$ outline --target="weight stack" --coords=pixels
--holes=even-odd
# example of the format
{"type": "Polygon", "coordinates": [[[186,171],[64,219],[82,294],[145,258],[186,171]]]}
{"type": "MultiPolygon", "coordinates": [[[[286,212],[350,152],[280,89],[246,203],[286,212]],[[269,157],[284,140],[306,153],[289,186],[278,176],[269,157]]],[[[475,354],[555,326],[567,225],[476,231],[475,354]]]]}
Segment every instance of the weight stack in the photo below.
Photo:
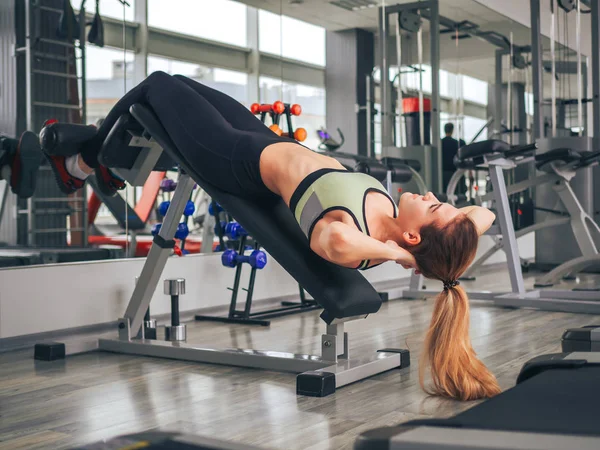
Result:
{"type": "Polygon", "coordinates": [[[421,142],[420,135],[420,129],[419,98],[405,98],[403,101],[403,116],[405,120],[406,146],[431,145],[431,103],[430,99],[423,99],[424,135],[424,143],[421,142]]]}

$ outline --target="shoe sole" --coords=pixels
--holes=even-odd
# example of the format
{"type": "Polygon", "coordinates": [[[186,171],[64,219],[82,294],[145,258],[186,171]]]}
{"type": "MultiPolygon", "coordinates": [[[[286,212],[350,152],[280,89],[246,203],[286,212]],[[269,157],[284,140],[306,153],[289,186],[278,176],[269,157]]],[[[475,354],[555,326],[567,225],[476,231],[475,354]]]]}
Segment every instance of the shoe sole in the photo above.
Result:
{"type": "Polygon", "coordinates": [[[115,189],[111,187],[106,183],[105,182],[99,169],[95,169],[94,172],[95,177],[96,181],[96,185],[101,192],[103,194],[107,196],[112,196],[111,197],[116,195],[118,190],[115,189]]]}
{"type": "Polygon", "coordinates": [[[20,160],[20,179],[18,183],[18,196],[22,198],[30,198],[34,193],[36,188],[38,171],[42,161],[43,154],[39,144],[38,137],[32,132],[26,131],[21,137],[19,144],[18,156],[20,160]]]}
{"type": "Polygon", "coordinates": [[[52,159],[52,155],[50,155],[43,153],[49,165],[52,170],[55,180],[59,188],[63,193],[68,195],[73,193],[77,191],[77,189],[73,189],[66,186],[62,179],[57,167],[52,159]]]}

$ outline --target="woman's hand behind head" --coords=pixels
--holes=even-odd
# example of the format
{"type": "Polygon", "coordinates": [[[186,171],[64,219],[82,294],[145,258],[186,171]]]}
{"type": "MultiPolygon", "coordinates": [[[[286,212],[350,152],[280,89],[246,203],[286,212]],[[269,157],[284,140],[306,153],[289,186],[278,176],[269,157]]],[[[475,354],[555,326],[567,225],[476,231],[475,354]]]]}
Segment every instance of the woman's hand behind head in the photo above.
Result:
{"type": "Polygon", "coordinates": [[[396,255],[395,262],[401,266],[406,269],[417,269],[416,260],[410,252],[403,248],[399,246],[396,242],[392,240],[386,241],[386,245],[393,249],[396,255]]]}

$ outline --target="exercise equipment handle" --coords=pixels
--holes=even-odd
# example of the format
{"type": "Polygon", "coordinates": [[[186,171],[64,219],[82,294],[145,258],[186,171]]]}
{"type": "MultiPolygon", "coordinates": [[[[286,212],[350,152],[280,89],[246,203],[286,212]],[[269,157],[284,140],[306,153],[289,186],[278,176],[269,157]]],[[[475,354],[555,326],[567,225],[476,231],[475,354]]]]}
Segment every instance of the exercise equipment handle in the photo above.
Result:
{"type": "Polygon", "coordinates": [[[582,157],[580,161],[580,165],[584,166],[600,160],[600,151],[596,151],[596,152],[589,153],[582,157]]]}

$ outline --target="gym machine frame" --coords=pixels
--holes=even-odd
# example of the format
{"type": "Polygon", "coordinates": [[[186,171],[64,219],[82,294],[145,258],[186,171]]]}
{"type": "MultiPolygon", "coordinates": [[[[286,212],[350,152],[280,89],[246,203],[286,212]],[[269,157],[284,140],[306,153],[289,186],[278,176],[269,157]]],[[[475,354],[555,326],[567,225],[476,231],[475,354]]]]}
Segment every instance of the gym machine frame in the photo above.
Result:
{"type": "MultiPolygon", "coordinates": [[[[523,295],[525,290],[517,244],[511,216],[507,190],[503,171],[514,168],[516,164],[512,161],[503,157],[495,157],[491,158],[484,156],[485,162],[480,166],[488,168],[493,190],[492,194],[498,213],[496,223],[485,234],[497,235],[502,234],[503,238],[501,244],[506,254],[512,293],[523,295]]],[[[425,278],[421,275],[413,272],[410,282],[409,289],[403,292],[403,299],[419,299],[438,295],[440,290],[435,291],[423,289],[425,278]]],[[[488,291],[469,291],[469,296],[474,299],[483,300],[495,300],[500,293],[488,291]]],[[[526,151],[533,146],[526,146],[516,151],[526,151]]]]}
{"type": "MultiPolygon", "coordinates": [[[[349,354],[348,335],[344,330],[344,322],[367,317],[359,316],[336,319],[326,326],[326,332],[322,335],[321,356],[245,349],[220,349],[202,348],[184,343],[146,339],[143,323],[163,270],[172,252],[172,245],[177,226],[195,182],[189,175],[180,170],[179,181],[161,228],[152,245],[123,317],[118,320],[118,339],[103,338],[87,341],[59,343],[53,342],[36,344],[34,358],[41,360],[61,359],[66,356],[100,350],[110,352],[268,370],[297,373],[297,394],[322,397],[334,393],[337,388],[396,368],[407,367],[410,363],[408,350],[382,349],[371,357],[352,359],[349,354]]],[[[161,145],[151,136],[143,119],[144,114],[136,114],[136,107],[145,108],[140,105],[133,105],[130,110],[131,114],[145,128],[141,134],[128,129],[131,136],[130,146],[139,147],[139,154],[132,169],[126,170],[115,169],[119,175],[131,183],[141,184],[151,172],[163,151],[161,145]]]]}
{"type": "MultiPolygon", "coordinates": [[[[429,0],[417,2],[379,7],[379,33],[381,90],[381,132],[383,156],[396,156],[390,154],[388,147],[392,147],[393,115],[390,111],[391,105],[391,97],[388,91],[390,85],[389,80],[389,67],[387,55],[387,44],[389,36],[389,15],[398,15],[403,12],[418,12],[423,17],[430,21],[430,52],[432,87],[431,98],[431,124],[438,124],[440,99],[439,90],[439,70],[440,66],[439,43],[439,35],[440,21],[438,0],[429,0]]],[[[440,146],[440,131],[438,126],[431,126],[431,132],[432,138],[430,148],[430,157],[423,168],[425,179],[431,182],[430,188],[434,191],[441,191],[442,170],[440,146]]],[[[411,158],[410,148],[402,149],[404,157],[411,158]]]]}
{"type": "MultiPolygon", "coordinates": [[[[539,175],[532,179],[524,180],[506,187],[507,195],[512,195],[537,186],[551,184],[553,189],[557,194],[566,210],[566,216],[549,220],[540,221],[514,232],[517,239],[535,231],[563,225],[570,225],[582,256],[566,262],[557,267],[535,283],[535,287],[549,287],[558,282],[565,276],[575,272],[582,261],[590,261],[597,257],[599,253],[592,233],[595,234],[597,242],[600,242],[600,227],[596,224],[591,216],[585,212],[569,182],[576,174],[578,161],[562,166],[553,161],[549,163],[555,173],[546,173],[539,175]]],[[[504,247],[502,236],[493,236],[495,244],[475,261],[471,265],[461,278],[468,280],[473,280],[476,272],[491,256],[504,247]]],[[[450,180],[448,187],[448,192],[455,192],[458,183],[467,169],[458,169],[450,180]]],[[[495,199],[494,191],[476,198],[478,204],[495,199]]]]}
{"type": "MultiPolygon", "coordinates": [[[[525,290],[517,244],[508,199],[509,192],[506,186],[503,171],[514,169],[517,165],[534,163],[536,157],[526,155],[517,162],[507,158],[534,151],[536,144],[514,148],[503,155],[494,154],[482,155],[483,161],[478,167],[488,169],[493,191],[485,196],[493,200],[497,213],[497,221],[486,234],[502,236],[500,244],[506,254],[511,287],[510,293],[468,292],[473,299],[494,301],[495,305],[513,307],[531,307],[568,312],[591,313],[600,313],[600,296],[598,292],[580,289],[576,291],[552,290],[525,290]]],[[[567,181],[557,175],[544,176],[550,181],[555,177],[562,180],[554,187],[563,200],[568,204],[568,208],[579,211],[580,206],[567,181]]],[[[424,281],[422,276],[413,273],[409,290],[405,291],[403,297],[411,299],[435,296],[440,292],[421,289],[424,281]]],[[[592,236],[583,221],[591,219],[586,215],[582,215],[574,223],[574,229],[578,230],[578,242],[582,250],[588,246],[593,246],[585,251],[591,251],[595,249],[592,236]]],[[[510,187],[512,192],[521,190],[536,182],[532,180],[519,183],[510,187]]],[[[539,283],[548,283],[556,278],[556,274],[550,273],[539,283]]],[[[570,168],[566,166],[563,170],[568,174],[570,168]]],[[[600,258],[596,253],[595,259],[600,262],[600,258]]],[[[593,230],[598,231],[597,225],[593,230]]]]}

